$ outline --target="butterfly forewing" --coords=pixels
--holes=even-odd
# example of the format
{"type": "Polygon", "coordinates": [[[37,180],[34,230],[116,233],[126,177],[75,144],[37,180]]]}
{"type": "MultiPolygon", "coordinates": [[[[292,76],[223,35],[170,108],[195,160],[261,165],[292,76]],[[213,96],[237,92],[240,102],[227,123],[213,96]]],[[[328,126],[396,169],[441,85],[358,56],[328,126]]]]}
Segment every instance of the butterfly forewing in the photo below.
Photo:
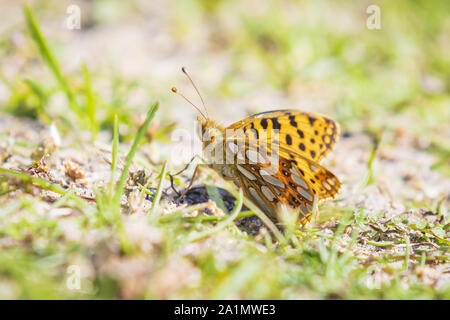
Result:
{"type": "Polygon", "coordinates": [[[259,113],[230,125],[228,129],[236,129],[240,128],[247,132],[248,130],[266,134],[268,138],[267,143],[271,145],[273,136],[277,138],[280,145],[291,151],[318,162],[324,157],[333,149],[339,134],[339,126],[335,121],[325,116],[319,114],[294,110],[282,110],[259,113]],[[274,135],[274,130],[278,130],[278,135],[274,135]]]}

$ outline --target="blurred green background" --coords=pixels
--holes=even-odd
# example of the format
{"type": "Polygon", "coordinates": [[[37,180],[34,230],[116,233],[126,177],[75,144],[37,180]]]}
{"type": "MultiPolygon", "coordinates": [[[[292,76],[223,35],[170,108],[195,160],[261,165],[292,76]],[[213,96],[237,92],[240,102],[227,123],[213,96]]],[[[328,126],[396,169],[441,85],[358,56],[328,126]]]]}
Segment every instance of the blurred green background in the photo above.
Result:
{"type": "MultiPolygon", "coordinates": [[[[444,176],[450,176],[450,1],[286,1],[228,0],[142,1],[86,0],[16,1],[0,0],[0,113],[37,120],[46,125],[54,123],[64,137],[73,138],[74,144],[96,142],[110,143],[113,131],[114,117],[118,115],[121,142],[131,143],[150,106],[157,99],[161,106],[145,137],[145,141],[167,146],[170,132],[176,127],[191,128],[197,112],[169,90],[175,85],[196,103],[201,103],[181,71],[182,65],[187,68],[206,100],[210,116],[225,125],[260,111],[290,108],[325,113],[340,122],[344,137],[363,133],[390,146],[392,152],[403,152],[400,143],[435,156],[432,168],[444,176]],[[73,30],[67,27],[69,5],[80,6],[81,28],[73,30]],[[367,9],[371,4],[380,7],[380,29],[369,30],[367,9]],[[28,19],[24,13],[24,4],[29,4],[28,19]]],[[[299,247],[266,252],[256,245],[247,243],[238,249],[223,248],[225,258],[216,256],[213,248],[190,260],[177,256],[177,234],[187,234],[182,225],[157,231],[146,225],[146,236],[157,234],[157,259],[142,262],[138,256],[122,261],[110,247],[117,241],[107,223],[79,219],[75,222],[82,228],[99,228],[102,240],[92,246],[75,241],[62,244],[42,241],[62,237],[55,220],[47,218],[35,220],[37,200],[23,198],[19,204],[5,201],[0,216],[5,217],[19,209],[27,211],[25,218],[1,224],[0,235],[25,245],[0,244],[8,248],[0,256],[0,297],[15,298],[137,298],[267,298],[282,299],[315,298],[449,298],[448,290],[420,284],[413,276],[408,290],[403,290],[402,276],[409,270],[395,271],[383,260],[380,266],[358,267],[349,255],[339,255],[337,249],[311,243],[313,236],[303,234],[299,247]],[[76,261],[90,270],[91,286],[81,293],[64,292],[65,265],[76,261]],[[382,290],[373,290],[363,276],[380,271],[399,278],[382,290]],[[139,273],[143,265],[155,271],[148,278],[152,285],[138,292],[139,273]],[[180,268],[201,285],[183,288],[183,280],[173,275],[180,268]],[[94,262],[106,258],[111,272],[105,271],[94,262]],[[242,255],[232,262],[227,260],[235,251],[242,255]],[[130,269],[131,278],[119,273],[130,269]],[[281,257],[282,263],[271,263],[281,257]]],[[[369,224],[358,210],[353,224],[360,227],[369,224]]],[[[448,239],[439,250],[443,252],[439,259],[448,260],[448,239]]],[[[342,236],[343,227],[335,237],[342,236]]],[[[165,159],[153,159],[159,164],[165,159]]],[[[267,244],[267,238],[258,241],[267,244]]]]}
{"type": "MultiPolygon", "coordinates": [[[[435,144],[434,148],[448,148],[449,92],[449,4],[445,1],[271,1],[110,1],[95,1],[29,1],[64,75],[81,109],[89,109],[89,101],[94,100],[96,110],[79,115],[77,126],[95,132],[112,127],[112,115],[119,112],[121,121],[131,125],[145,108],[145,100],[160,99],[167,111],[165,121],[191,121],[185,116],[194,114],[179,98],[171,96],[170,87],[176,84],[195,100],[194,93],[179,71],[185,65],[196,81],[207,101],[213,117],[227,124],[251,113],[275,108],[298,108],[331,114],[348,132],[399,128],[435,144]],[[69,30],[66,25],[69,14],[65,11],[73,3],[81,8],[81,30],[69,30]],[[366,10],[372,3],[380,7],[380,30],[369,30],[366,25],[369,15],[366,10]],[[87,73],[94,89],[90,95],[84,92],[87,73]]],[[[67,112],[67,100],[60,96],[57,83],[49,70],[41,67],[42,61],[28,33],[20,4],[3,1],[0,44],[2,85],[0,101],[8,112],[39,118],[46,122],[56,118],[72,117],[67,112]]]]}

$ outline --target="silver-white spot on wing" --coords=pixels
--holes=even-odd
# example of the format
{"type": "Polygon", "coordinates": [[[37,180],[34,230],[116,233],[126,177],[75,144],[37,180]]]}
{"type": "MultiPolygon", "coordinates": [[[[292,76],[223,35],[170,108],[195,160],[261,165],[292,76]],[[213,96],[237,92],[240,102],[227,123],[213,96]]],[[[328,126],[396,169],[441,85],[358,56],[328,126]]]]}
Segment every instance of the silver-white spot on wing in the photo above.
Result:
{"type": "Polygon", "coordinates": [[[299,175],[295,169],[296,168],[291,168],[290,170],[292,174],[293,180],[299,185],[305,189],[309,190],[309,188],[305,180],[301,177],[299,175]]]}
{"type": "Polygon", "coordinates": [[[325,181],[323,181],[322,184],[327,190],[331,190],[331,186],[325,181]]]}
{"type": "Polygon", "coordinates": [[[283,188],[285,188],[285,187],[284,183],[268,173],[266,170],[262,169],[260,169],[259,172],[264,180],[269,183],[276,186],[283,188]]]}
{"type": "Polygon", "coordinates": [[[236,166],[237,168],[247,179],[252,180],[256,180],[257,178],[256,176],[249,171],[244,168],[238,164],[236,166]]]}
{"type": "Polygon", "coordinates": [[[303,214],[303,215],[307,215],[308,214],[308,210],[306,209],[304,205],[300,205],[299,207],[303,214]]]}
{"type": "Polygon", "coordinates": [[[233,142],[229,142],[227,145],[230,150],[233,154],[237,154],[239,149],[237,145],[233,142]]]}
{"type": "Polygon", "coordinates": [[[257,202],[260,206],[265,208],[267,207],[264,202],[261,198],[258,193],[253,187],[249,187],[250,194],[252,195],[252,196],[257,202]]]}
{"type": "Polygon", "coordinates": [[[301,196],[309,201],[312,201],[313,199],[312,195],[302,188],[298,187],[297,186],[297,191],[299,192],[301,196]]]}
{"type": "Polygon", "coordinates": [[[275,196],[272,192],[269,187],[263,185],[262,187],[261,185],[261,190],[264,195],[269,201],[272,201],[277,198],[275,196]]]}
{"type": "Polygon", "coordinates": [[[238,161],[236,162],[239,163],[244,164],[245,162],[245,157],[240,153],[238,153],[237,156],[236,155],[238,161]]]}
{"type": "Polygon", "coordinates": [[[250,149],[246,151],[247,157],[249,159],[249,163],[254,164],[267,164],[267,161],[261,154],[254,150],[250,149]]]}

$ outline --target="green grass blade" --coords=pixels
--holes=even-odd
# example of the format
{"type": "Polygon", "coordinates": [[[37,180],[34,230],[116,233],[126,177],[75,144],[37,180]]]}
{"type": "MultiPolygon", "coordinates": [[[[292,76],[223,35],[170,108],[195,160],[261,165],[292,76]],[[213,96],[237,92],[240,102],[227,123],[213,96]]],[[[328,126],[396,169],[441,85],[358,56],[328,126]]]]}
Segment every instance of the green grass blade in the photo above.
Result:
{"type": "Polygon", "coordinates": [[[81,114],[81,110],[76,101],[75,97],[62,73],[60,68],[57,62],[52,53],[50,48],[45,39],[40,29],[37,21],[33,13],[29,7],[26,4],[24,7],[24,13],[26,20],[28,26],[31,34],[31,36],[36,43],[39,49],[41,55],[43,59],[47,64],[57,80],[59,84],[65,93],[69,102],[69,106],[79,115],[81,114]]]}
{"type": "Polygon", "coordinates": [[[408,267],[410,259],[410,240],[408,235],[406,235],[405,238],[406,245],[405,252],[405,258],[403,266],[403,270],[406,272],[408,269],[408,267]]]}
{"type": "MultiPolygon", "coordinates": [[[[284,238],[280,231],[279,230],[266,214],[261,211],[257,206],[253,204],[250,200],[244,199],[244,202],[245,206],[255,213],[255,214],[267,227],[272,233],[280,244],[284,242],[284,238]]],[[[231,184],[228,184],[227,192],[228,191],[229,192],[236,198],[240,195],[237,191],[235,186],[231,184]]]]}
{"type": "Polygon", "coordinates": [[[243,201],[243,194],[242,189],[239,189],[239,193],[237,198],[237,202],[235,208],[234,208],[232,213],[224,220],[219,223],[214,227],[208,230],[203,231],[191,236],[187,237],[187,242],[191,242],[199,240],[223,229],[232,223],[238,215],[242,207],[243,201]]]}
{"type": "Polygon", "coordinates": [[[137,151],[139,144],[144,136],[148,126],[150,122],[153,118],[155,114],[159,107],[159,102],[155,102],[152,106],[148,112],[145,121],[139,129],[132,146],[126,158],[125,163],[114,197],[114,202],[117,206],[120,202],[120,201],[128,174],[131,163],[137,151]]]}
{"type": "Polygon", "coordinates": [[[162,184],[166,176],[167,172],[167,161],[165,161],[162,168],[160,175],[160,179],[158,185],[156,193],[153,200],[152,207],[150,213],[150,217],[154,217],[156,209],[158,206],[161,198],[162,192],[162,184]]]}
{"type": "Polygon", "coordinates": [[[382,134],[380,134],[375,137],[374,138],[374,144],[367,164],[367,168],[366,173],[364,177],[364,187],[370,185],[374,183],[374,178],[373,165],[377,155],[379,147],[381,144],[382,134]]]}
{"type": "Polygon", "coordinates": [[[392,245],[396,243],[392,241],[380,241],[376,242],[368,240],[366,240],[366,243],[374,246],[383,247],[387,247],[392,245]]]}
{"type": "Polygon", "coordinates": [[[110,186],[110,195],[111,199],[113,197],[113,193],[115,181],[117,165],[118,144],[119,142],[118,122],[118,118],[117,113],[114,118],[113,136],[112,153],[111,167],[110,186]]]}
{"type": "Polygon", "coordinates": [[[217,204],[220,209],[226,213],[228,213],[228,211],[220,195],[218,188],[215,186],[210,185],[206,185],[206,190],[210,198],[211,199],[217,204]]]}

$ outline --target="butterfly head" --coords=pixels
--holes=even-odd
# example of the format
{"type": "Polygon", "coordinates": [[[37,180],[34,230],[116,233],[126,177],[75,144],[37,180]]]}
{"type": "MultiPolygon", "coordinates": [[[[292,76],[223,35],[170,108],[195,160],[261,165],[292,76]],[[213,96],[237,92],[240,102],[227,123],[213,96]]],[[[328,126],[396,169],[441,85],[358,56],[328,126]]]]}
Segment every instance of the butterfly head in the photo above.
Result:
{"type": "Polygon", "coordinates": [[[199,134],[204,146],[208,145],[211,143],[216,143],[222,139],[224,129],[213,120],[199,116],[198,115],[197,119],[198,120],[200,129],[199,134]]]}
{"type": "Polygon", "coordinates": [[[224,128],[219,125],[214,121],[210,119],[203,99],[200,93],[195,84],[183,66],[182,71],[187,77],[191,83],[201,100],[205,113],[193,103],[174,87],[170,90],[175,93],[179,95],[195,108],[201,115],[196,118],[199,123],[199,135],[201,140],[203,144],[203,148],[209,147],[209,148],[213,147],[214,149],[220,140],[221,142],[223,138],[224,128]]]}

